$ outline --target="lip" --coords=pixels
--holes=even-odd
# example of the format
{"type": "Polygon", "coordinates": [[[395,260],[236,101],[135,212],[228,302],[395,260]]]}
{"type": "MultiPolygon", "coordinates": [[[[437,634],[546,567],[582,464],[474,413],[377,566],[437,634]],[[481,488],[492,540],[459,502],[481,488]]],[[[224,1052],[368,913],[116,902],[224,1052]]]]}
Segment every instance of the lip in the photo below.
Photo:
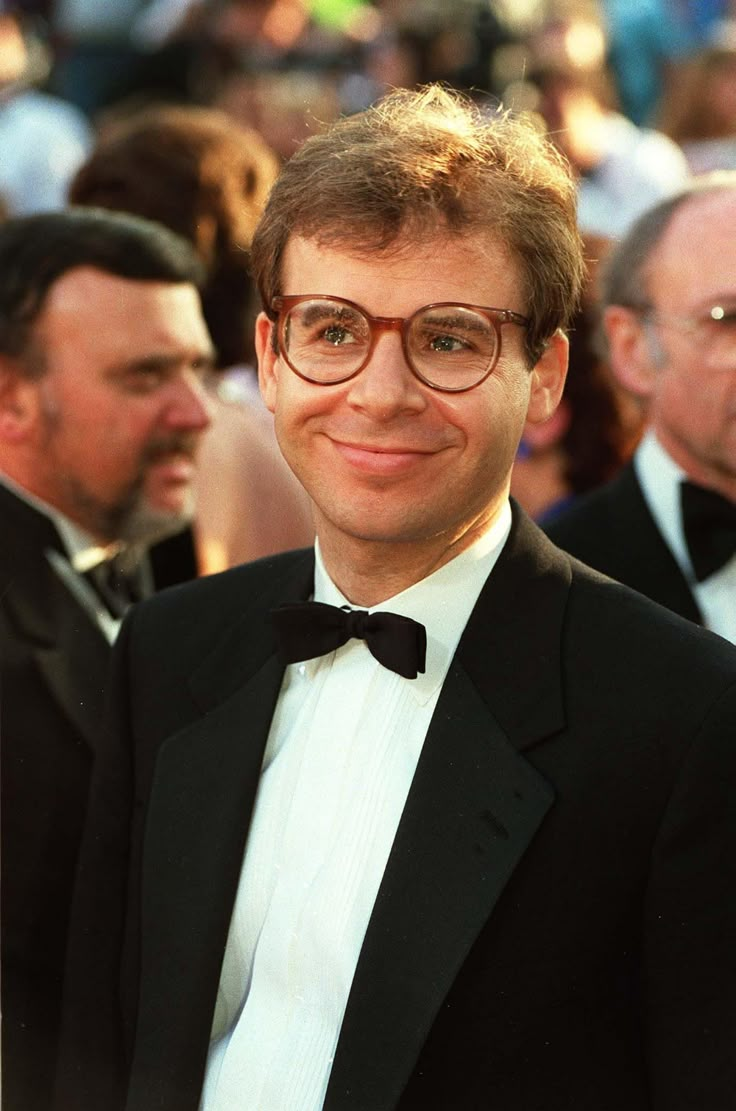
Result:
{"type": "Polygon", "coordinates": [[[151,462],[149,469],[168,482],[181,483],[191,483],[195,475],[195,463],[190,457],[183,455],[160,456],[151,462]]]}
{"type": "Polygon", "coordinates": [[[355,469],[367,473],[379,475],[393,475],[407,471],[433,455],[434,451],[398,445],[392,446],[363,444],[331,440],[333,446],[342,459],[355,469]]]}

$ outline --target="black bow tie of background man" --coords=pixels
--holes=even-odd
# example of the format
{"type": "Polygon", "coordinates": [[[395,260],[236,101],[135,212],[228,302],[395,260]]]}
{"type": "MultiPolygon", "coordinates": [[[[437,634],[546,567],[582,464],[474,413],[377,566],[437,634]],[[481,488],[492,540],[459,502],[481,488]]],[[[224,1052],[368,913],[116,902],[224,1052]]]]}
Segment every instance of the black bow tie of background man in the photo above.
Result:
{"type": "Polygon", "coordinates": [[[84,573],[84,577],[90,582],[112,616],[122,618],[131,604],[144,599],[146,592],[142,570],[139,565],[131,570],[123,566],[123,562],[117,556],[100,563],[84,573]]]}
{"type": "Polygon", "coordinates": [[[680,489],[683,527],[694,572],[699,583],[723,567],[736,552],[736,504],[715,491],[700,487],[690,482],[682,482],[680,489]]]}
{"type": "Polygon", "coordinates": [[[324,655],[342,646],[351,638],[364,639],[373,656],[384,666],[408,679],[416,679],[418,672],[425,672],[426,642],[426,631],[423,625],[409,618],[388,612],[378,611],[373,613],[316,602],[284,604],[271,612],[281,657],[285,663],[298,662],[324,655]]]}

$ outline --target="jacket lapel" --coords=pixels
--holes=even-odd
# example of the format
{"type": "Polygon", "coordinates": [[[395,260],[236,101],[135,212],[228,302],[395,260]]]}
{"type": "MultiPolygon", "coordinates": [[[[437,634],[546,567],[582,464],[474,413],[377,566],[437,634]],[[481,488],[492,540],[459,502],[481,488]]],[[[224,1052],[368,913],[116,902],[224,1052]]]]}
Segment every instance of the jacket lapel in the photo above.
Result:
{"type": "Polygon", "coordinates": [[[327,1093],[324,1111],[382,1111],[396,1106],[432,1024],[464,960],[554,800],[553,789],[519,751],[543,739],[563,726],[560,667],[560,636],[569,583],[569,565],[530,523],[517,517],[511,537],[474,610],[438,702],[365,939],[351,993],[327,1093]]]}
{"type": "Polygon", "coordinates": [[[57,577],[42,552],[35,552],[32,565],[27,565],[24,573],[12,579],[6,589],[5,604],[18,636],[26,645],[57,704],[92,751],[96,748],[103,714],[110,646],[102,633],[57,577]]]}
{"type": "Polygon", "coordinates": [[[95,752],[99,743],[101,724],[104,714],[110,646],[102,634],[91,622],[86,614],[70,600],[64,599],[57,609],[57,640],[55,646],[38,647],[35,652],[38,666],[58,703],[91,749],[95,752]]]}
{"type": "Polygon", "coordinates": [[[616,546],[621,545],[619,557],[626,568],[626,576],[620,579],[635,589],[688,619],[702,624],[703,618],[693,594],[676,560],[658,528],[646,502],[633,465],[629,464],[615,480],[611,491],[617,496],[623,518],[617,529],[616,546]]]}
{"type": "Polygon", "coordinates": [[[288,563],[289,571],[262,591],[254,590],[252,607],[189,679],[188,689],[202,716],[164,743],[158,755],[149,809],[142,868],[142,931],[140,1013],[127,1111],[155,1107],[163,1111],[183,1111],[197,1108],[223,954],[267,737],[285,669],[275,655],[269,614],[272,604],[306,598],[313,583],[313,556],[306,552],[288,563]],[[183,1017],[172,1022],[173,1013],[183,1017]]]}
{"type": "Polygon", "coordinates": [[[179,1110],[197,1106],[224,948],[268,731],[284,668],[272,656],[235,694],[164,745],[158,758],[150,814],[142,867],[143,919],[140,983],[140,1014],[128,1107],[179,1110]]]}
{"type": "Polygon", "coordinates": [[[96,747],[103,710],[105,684],[110,648],[102,633],[55,573],[45,554],[50,549],[63,555],[63,545],[51,520],[15,494],[0,481],[0,521],[3,533],[3,547],[0,553],[0,596],[19,639],[25,642],[58,705],[90,747],[96,747]]]}

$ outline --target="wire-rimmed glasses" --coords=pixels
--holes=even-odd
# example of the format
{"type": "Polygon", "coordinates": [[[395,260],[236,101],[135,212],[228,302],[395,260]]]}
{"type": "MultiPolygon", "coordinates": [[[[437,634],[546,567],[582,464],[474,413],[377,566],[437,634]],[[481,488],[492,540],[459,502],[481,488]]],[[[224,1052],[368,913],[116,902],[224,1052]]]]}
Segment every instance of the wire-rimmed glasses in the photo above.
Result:
{"type": "Polygon", "coordinates": [[[645,322],[658,327],[672,328],[684,334],[696,343],[703,358],[707,359],[713,366],[733,367],[736,363],[736,307],[718,303],[698,315],[677,314],[660,312],[652,305],[643,305],[635,306],[635,310],[640,314],[645,322]]]}
{"type": "Polygon", "coordinates": [[[272,304],[277,321],[277,336],[279,352],[293,372],[305,380],[320,385],[336,385],[352,379],[366,367],[381,332],[393,330],[400,332],[405,359],[413,374],[422,382],[433,389],[450,392],[466,391],[480,384],[492,373],[501,352],[501,328],[508,323],[527,328],[528,318],[510,310],[447,302],[428,304],[406,318],[374,317],[355,302],[333,296],[304,294],[274,297],[272,304]]]}

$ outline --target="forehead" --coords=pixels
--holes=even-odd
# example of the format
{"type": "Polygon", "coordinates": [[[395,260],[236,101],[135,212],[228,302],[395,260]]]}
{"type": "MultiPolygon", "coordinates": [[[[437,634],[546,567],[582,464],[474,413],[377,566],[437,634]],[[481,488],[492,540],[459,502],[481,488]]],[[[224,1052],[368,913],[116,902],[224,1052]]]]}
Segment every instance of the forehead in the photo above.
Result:
{"type": "Polygon", "coordinates": [[[523,311],[519,265],[499,237],[489,231],[472,235],[437,234],[418,240],[400,239],[391,248],[379,252],[347,244],[331,245],[294,235],[288,242],[282,262],[282,293],[287,294],[329,294],[355,301],[374,315],[405,315],[428,303],[450,301],[523,311]]]}
{"type": "Polygon", "coordinates": [[[676,211],[658,247],[653,253],[649,275],[650,293],[659,306],[685,309],[694,305],[729,296],[736,300],[736,256],[733,233],[736,228],[736,188],[694,197],[676,211]]]}
{"type": "Polygon", "coordinates": [[[151,344],[169,341],[175,337],[201,340],[206,334],[198,291],[191,283],[181,282],[137,281],[113,275],[92,267],[78,267],[62,275],[49,290],[36,330],[43,340],[62,346],[80,345],[87,349],[96,348],[100,350],[126,343],[132,348],[138,343],[151,344]]]}

